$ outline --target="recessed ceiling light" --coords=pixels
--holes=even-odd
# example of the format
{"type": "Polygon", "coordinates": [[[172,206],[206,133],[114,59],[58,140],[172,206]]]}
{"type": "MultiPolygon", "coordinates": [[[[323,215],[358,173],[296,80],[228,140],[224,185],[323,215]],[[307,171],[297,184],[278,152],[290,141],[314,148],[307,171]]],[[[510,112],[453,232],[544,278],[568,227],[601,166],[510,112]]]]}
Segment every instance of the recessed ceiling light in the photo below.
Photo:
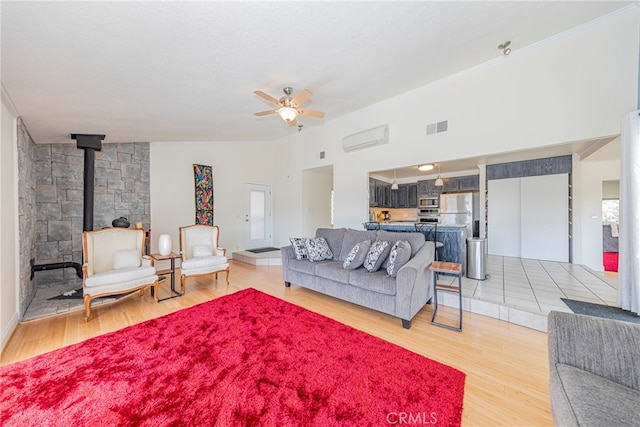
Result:
{"type": "Polygon", "coordinates": [[[423,171],[429,171],[434,169],[436,167],[432,164],[426,164],[418,167],[418,170],[423,171]]]}

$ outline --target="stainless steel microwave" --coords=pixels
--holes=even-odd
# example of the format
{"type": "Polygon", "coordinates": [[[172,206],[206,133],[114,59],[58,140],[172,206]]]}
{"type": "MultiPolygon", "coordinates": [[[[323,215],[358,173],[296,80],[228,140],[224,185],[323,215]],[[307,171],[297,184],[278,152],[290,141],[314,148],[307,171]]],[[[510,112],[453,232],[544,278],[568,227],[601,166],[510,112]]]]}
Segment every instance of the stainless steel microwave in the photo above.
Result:
{"type": "Polygon", "coordinates": [[[438,208],[439,206],[439,197],[421,197],[419,200],[419,208],[438,208]]]}

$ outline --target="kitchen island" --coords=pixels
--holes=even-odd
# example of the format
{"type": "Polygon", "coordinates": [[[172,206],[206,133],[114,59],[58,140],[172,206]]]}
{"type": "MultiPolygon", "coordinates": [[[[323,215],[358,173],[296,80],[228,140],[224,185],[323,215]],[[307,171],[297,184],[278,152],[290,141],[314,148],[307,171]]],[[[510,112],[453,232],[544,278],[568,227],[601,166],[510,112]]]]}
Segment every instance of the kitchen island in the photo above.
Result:
{"type": "MultiPolygon", "coordinates": [[[[466,269],[466,249],[467,227],[463,225],[458,226],[437,226],[437,235],[436,240],[443,243],[443,247],[440,251],[441,261],[453,262],[462,264],[464,272],[466,269]]],[[[429,239],[437,225],[426,223],[400,222],[368,222],[364,224],[365,229],[374,230],[378,229],[397,232],[411,232],[420,231],[429,239]]]]}

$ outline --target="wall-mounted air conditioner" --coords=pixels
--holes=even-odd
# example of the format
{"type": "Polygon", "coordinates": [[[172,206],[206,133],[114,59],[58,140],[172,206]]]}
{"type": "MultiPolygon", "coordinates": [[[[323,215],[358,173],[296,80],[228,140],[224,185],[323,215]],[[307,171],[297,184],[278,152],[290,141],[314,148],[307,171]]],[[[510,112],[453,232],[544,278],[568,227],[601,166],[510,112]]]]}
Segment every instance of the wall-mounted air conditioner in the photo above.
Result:
{"type": "Polygon", "coordinates": [[[378,127],[359,132],[351,135],[345,136],[342,141],[344,151],[351,151],[377,145],[385,144],[389,142],[389,125],[384,125],[378,127]]]}

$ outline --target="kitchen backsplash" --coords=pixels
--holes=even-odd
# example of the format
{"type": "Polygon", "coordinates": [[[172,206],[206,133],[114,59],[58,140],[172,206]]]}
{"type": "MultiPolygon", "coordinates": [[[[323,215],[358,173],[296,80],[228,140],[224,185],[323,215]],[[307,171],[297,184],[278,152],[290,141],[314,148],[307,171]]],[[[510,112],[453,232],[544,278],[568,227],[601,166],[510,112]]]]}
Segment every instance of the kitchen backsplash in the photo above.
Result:
{"type": "Polygon", "coordinates": [[[382,211],[388,211],[390,215],[390,221],[410,221],[417,222],[418,213],[418,209],[413,208],[409,209],[403,209],[381,208],[372,208],[374,212],[376,221],[381,221],[382,219],[380,215],[382,211]]]}

